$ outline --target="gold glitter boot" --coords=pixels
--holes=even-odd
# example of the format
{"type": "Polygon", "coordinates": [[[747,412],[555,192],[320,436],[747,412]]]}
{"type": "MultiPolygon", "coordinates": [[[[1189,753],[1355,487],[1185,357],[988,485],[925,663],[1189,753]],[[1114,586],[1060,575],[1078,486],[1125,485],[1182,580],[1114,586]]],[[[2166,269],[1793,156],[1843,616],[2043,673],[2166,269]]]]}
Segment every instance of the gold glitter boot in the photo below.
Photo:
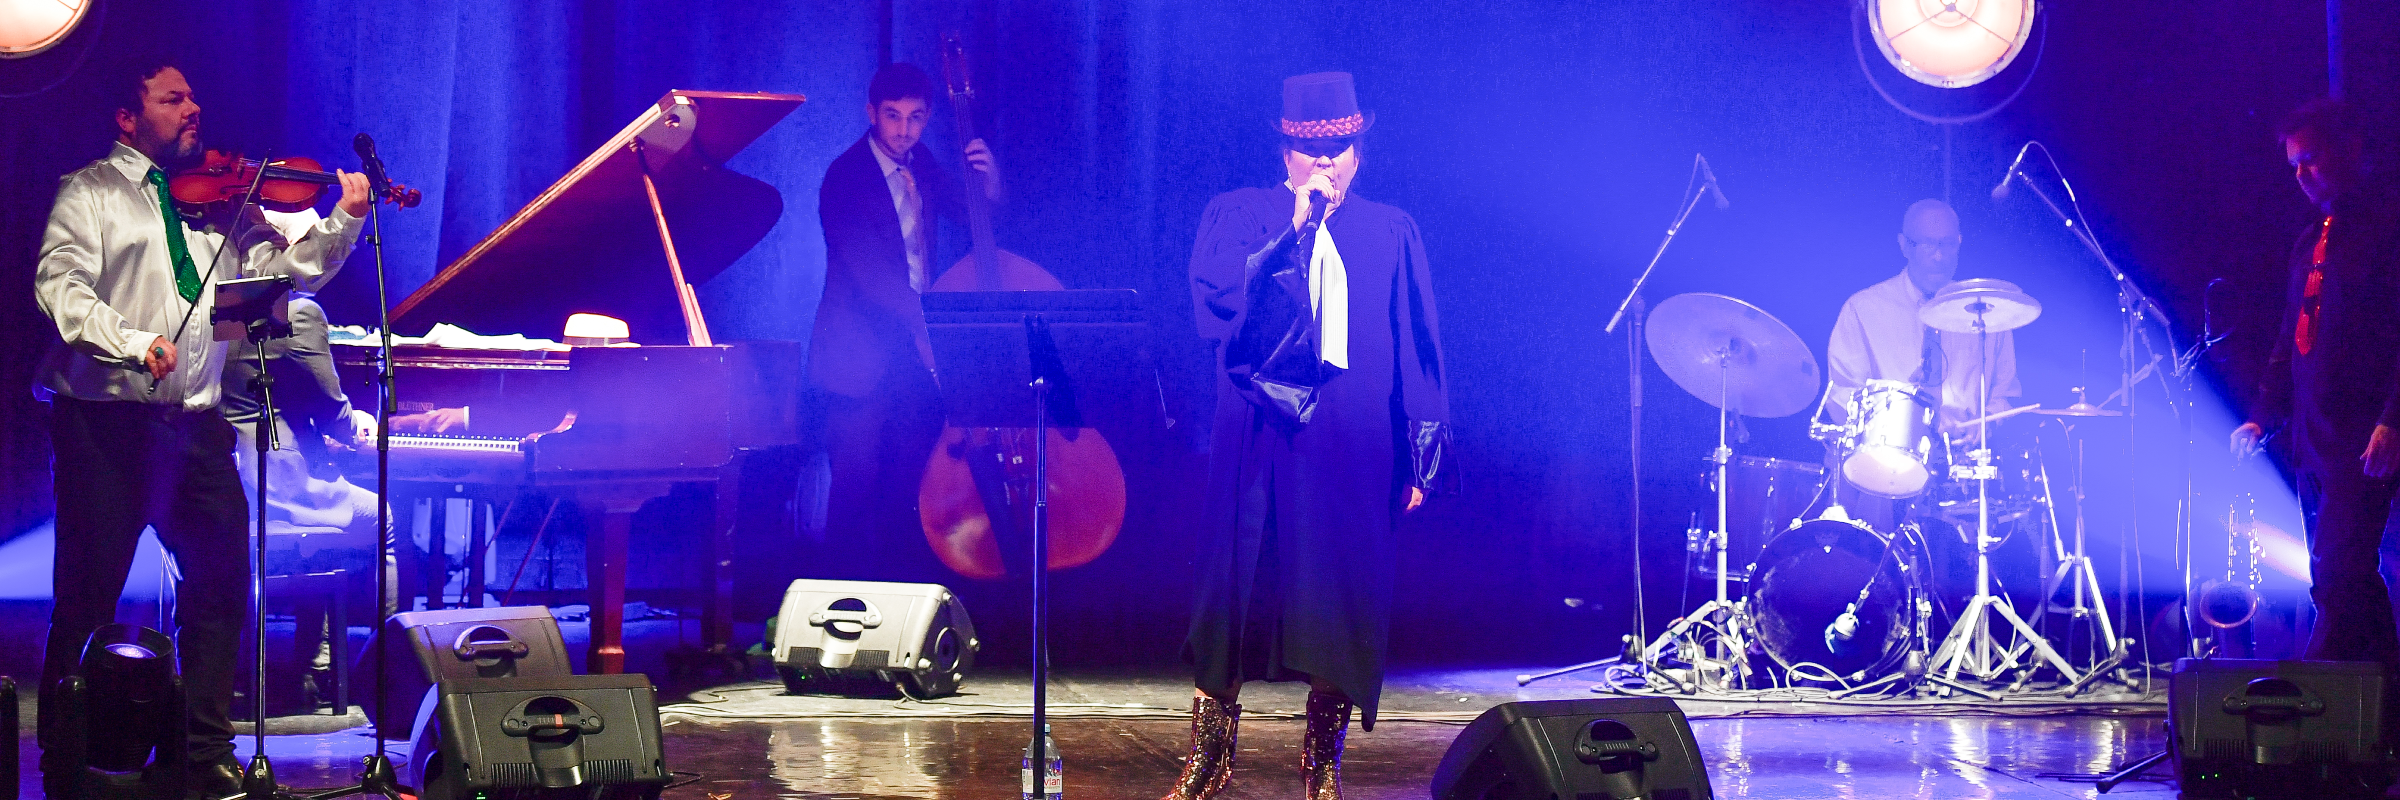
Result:
{"type": "Polygon", "coordinates": [[[1339,774],[1347,726],[1350,720],[1353,704],[1338,695],[1312,691],[1307,699],[1305,732],[1302,745],[1301,773],[1304,783],[1306,800],[1340,800],[1339,774]]]}
{"type": "Polygon", "coordinates": [[[1163,800],[1206,800],[1214,797],[1229,785],[1236,748],[1238,723],[1241,707],[1224,703],[1202,695],[1194,698],[1192,717],[1192,752],[1185,760],[1180,776],[1163,800]]]}

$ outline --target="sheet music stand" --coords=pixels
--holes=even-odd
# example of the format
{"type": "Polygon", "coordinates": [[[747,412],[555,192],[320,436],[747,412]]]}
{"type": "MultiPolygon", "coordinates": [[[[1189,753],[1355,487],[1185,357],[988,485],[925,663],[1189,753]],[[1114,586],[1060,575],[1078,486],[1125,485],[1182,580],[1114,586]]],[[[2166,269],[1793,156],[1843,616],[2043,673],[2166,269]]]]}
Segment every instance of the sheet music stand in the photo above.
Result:
{"type": "MultiPolygon", "coordinates": [[[[1032,769],[1047,770],[1044,736],[1046,724],[1048,522],[1047,439],[1049,426],[1085,427],[1087,421],[1078,398],[1136,397],[1160,391],[1156,380],[1142,380],[1151,363],[1146,347],[1148,325],[1135,290],[936,292],[923,295],[922,301],[947,421],[959,427],[1022,427],[1031,419],[1035,452],[1032,499],[1033,659],[1032,769]]],[[[987,514],[1001,518],[1008,510],[986,508],[987,514]]]]}

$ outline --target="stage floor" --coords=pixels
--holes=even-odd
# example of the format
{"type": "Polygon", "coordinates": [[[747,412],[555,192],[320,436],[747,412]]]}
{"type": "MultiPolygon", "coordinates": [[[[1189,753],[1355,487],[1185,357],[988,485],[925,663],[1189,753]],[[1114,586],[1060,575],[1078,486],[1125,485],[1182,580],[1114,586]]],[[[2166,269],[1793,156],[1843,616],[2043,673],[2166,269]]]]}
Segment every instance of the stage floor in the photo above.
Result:
{"type": "MultiPolygon", "coordinates": [[[[2163,712],[2153,699],[2122,696],[2092,703],[1943,704],[1898,708],[1772,700],[1739,703],[1683,701],[1719,798],[2097,798],[2093,786],[2054,775],[2096,773],[2164,746],[2163,712]]],[[[707,680],[665,690],[667,764],[680,775],[667,797],[697,800],[758,797],[846,800],[1010,797],[1015,793],[1017,761],[1025,743],[1030,685],[1023,674],[979,673],[960,695],[930,702],[786,696],[771,682],[707,680]]],[[[1179,708],[1188,703],[1188,684],[1169,671],[1065,672],[1052,685],[1056,739],[1065,756],[1069,794],[1112,799],[1155,797],[1173,777],[1189,733],[1179,708]]],[[[1597,697],[1582,674],[1516,688],[1508,670],[1408,672],[1387,684],[1384,719],[1372,733],[1352,730],[1345,767],[1347,796],[1359,800],[1427,797],[1432,771],[1465,721],[1492,705],[1507,701],[1597,697]]],[[[1236,779],[1226,798],[1289,798],[1301,792],[1296,770],[1303,686],[1266,683],[1248,691],[1236,779]]],[[[319,731],[270,736],[269,749],[284,783],[311,788],[340,784],[373,744],[356,718],[294,717],[270,721],[269,730],[319,731]]],[[[2151,779],[2122,785],[2107,797],[2172,797],[2172,784],[2151,779]]],[[[34,775],[27,774],[24,797],[39,797],[34,775]]],[[[36,755],[29,740],[22,750],[28,768],[36,755]]]]}

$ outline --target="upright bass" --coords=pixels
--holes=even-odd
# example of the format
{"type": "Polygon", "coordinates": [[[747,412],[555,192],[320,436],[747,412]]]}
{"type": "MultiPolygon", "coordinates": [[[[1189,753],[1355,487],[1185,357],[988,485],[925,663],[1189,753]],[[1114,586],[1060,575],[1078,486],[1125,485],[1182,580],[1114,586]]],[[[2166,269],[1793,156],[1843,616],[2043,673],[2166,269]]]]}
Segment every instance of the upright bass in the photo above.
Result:
{"type": "MultiPolygon", "coordinates": [[[[920,521],[931,548],[950,569],[968,578],[995,579],[1008,574],[1001,548],[1003,532],[1013,541],[1030,541],[1034,441],[1031,428],[966,428],[946,426],[929,458],[919,491],[920,521]]],[[[1094,428],[1052,429],[1047,436],[1049,499],[1048,566],[1055,569],[1087,564],[1105,552],[1122,528],[1126,499],[1125,477],[1111,445],[1094,428]]],[[[931,284],[929,291],[1057,291],[1064,285],[1039,265],[995,245],[990,200],[972,180],[965,193],[973,250],[931,284]]],[[[973,95],[963,43],[954,32],[943,37],[943,72],[962,146],[977,139],[973,121],[973,95]]]]}

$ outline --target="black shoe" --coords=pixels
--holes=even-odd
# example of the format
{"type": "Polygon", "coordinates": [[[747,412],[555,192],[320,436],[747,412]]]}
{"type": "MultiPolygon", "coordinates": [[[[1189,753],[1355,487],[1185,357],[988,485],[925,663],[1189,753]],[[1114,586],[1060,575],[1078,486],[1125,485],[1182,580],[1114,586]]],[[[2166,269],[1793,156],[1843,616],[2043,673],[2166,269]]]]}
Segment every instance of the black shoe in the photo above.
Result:
{"type": "Polygon", "coordinates": [[[243,794],[244,768],[236,758],[229,754],[210,763],[190,765],[186,772],[186,782],[184,795],[187,800],[214,800],[243,794]]]}

